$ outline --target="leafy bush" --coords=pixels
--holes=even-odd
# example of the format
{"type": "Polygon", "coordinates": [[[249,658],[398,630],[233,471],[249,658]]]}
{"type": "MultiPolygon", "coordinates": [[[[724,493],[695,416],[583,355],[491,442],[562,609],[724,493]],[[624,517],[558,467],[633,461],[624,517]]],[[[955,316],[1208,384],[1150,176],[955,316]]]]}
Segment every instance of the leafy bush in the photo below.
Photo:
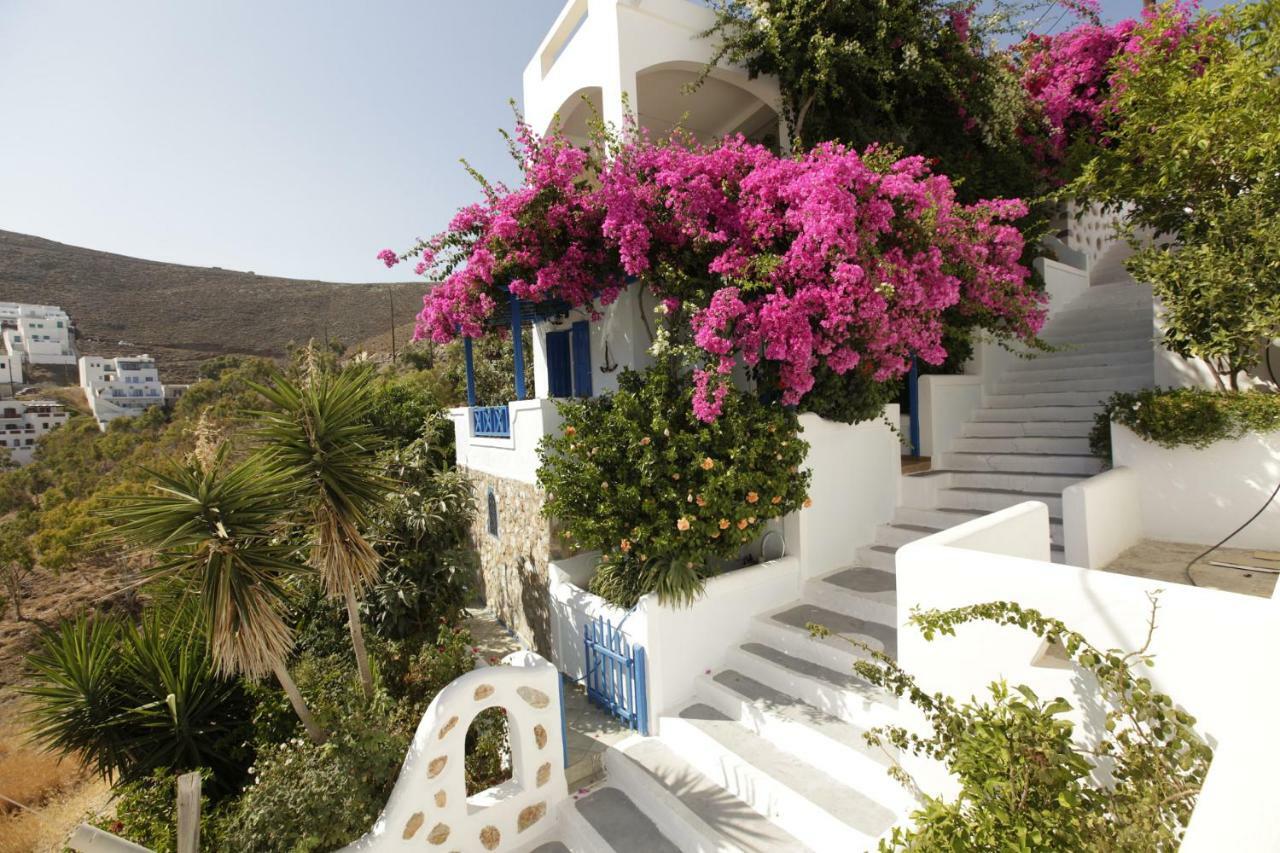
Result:
{"type": "Polygon", "coordinates": [[[749,394],[727,388],[721,415],[713,424],[701,421],[692,411],[690,381],[668,361],[642,372],[623,371],[616,393],[562,404],[563,433],[545,438],[540,450],[539,482],[547,493],[544,514],[559,521],[565,538],[574,547],[602,551],[603,563],[592,589],[620,606],[631,607],[643,593],[655,591],[665,600],[690,601],[700,593],[712,557],[731,558],[763,532],[765,522],[796,510],[805,502],[810,473],[799,471],[807,452],[795,413],[765,405],[749,394]]]}
{"type": "MultiPolygon", "coordinates": [[[[116,800],[115,821],[102,824],[105,829],[159,853],[171,853],[177,849],[176,824],[177,774],[161,768],[146,778],[117,785],[114,789],[116,800]]],[[[202,789],[200,817],[201,831],[200,840],[202,849],[213,850],[228,849],[226,836],[227,826],[226,817],[230,810],[225,804],[230,801],[215,801],[208,798],[206,790],[202,789]]]]}
{"type": "Polygon", "coordinates": [[[250,702],[239,681],[216,675],[210,651],[200,632],[188,630],[196,616],[154,612],[135,627],[113,617],[88,618],[83,615],[44,635],[40,648],[30,656],[31,683],[21,691],[31,700],[32,736],[61,754],[79,754],[103,773],[129,781],[143,778],[160,768],[178,771],[211,768],[212,793],[228,790],[238,784],[249,758],[245,745],[249,738],[250,702]]]}
{"type": "Polygon", "coordinates": [[[416,719],[420,717],[436,694],[451,682],[475,668],[475,649],[471,635],[466,629],[448,624],[442,619],[435,644],[424,646],[420,652],[412,658],[402,682],[399,697],[409,708],[408,713],[416,719]]]}
{"type": "MultiPolygon", "coordinates": [[[[923,734],[892,725],[867,732],[868,743],[944,762],[961,787],[954,801],[924,794],[924,807],[913,814],[911,829],[896,828],[880,850],[1017,850],[1032,851],[1093,850],[1126,851],[1176,850],[1213,756],[1210,748],[1194,729],[1195,720],[1134,670],[1153,661],[1148,651],[1155,626],[1156,602],[1153,598],[1146,644],[1134,653],[1099,649],[1060,622],[1013,603],[996,602],[944,611],[917,612],[910,618],[928,640],[955,634],[957,627],[978,621],[1023,628],[1057,647],[1099,686],[1098,704],[1106,709],[1106,724],[1083,745],[1075,743],[1075,725],[1063,716],[1072,709],[1065,699],[1042,700],[1027,686],[991,685],[991,702],[959,702],[947,695],[928,693],[890,657],[878,652],[854,665],[857,673],[871,683],[909,701],[922,712],[930,730],[923,734]],[[1093,774],[1104,765],[1111,783],[1100,782],[1093,774]]],[[[913,788],[911,776],[899,765],[890,773],[913,788]]]]}
{"type": "Polygon", "coordinates": [[[1110,425],[1113,421],[1129,428],[1141,437],[1167,448],[1182,446],[1205,448],[1217,442],[1237,439],[1250,432],[1264,433],[1280,430],[1280,395],[1261,391],[1239,392],[1218,392],[1195,388],[1149,389],[1136,392],[1118,392],[1108,399],[1103,410],[1096,415],[1090,438],[1090,450],[1105,462],[1111,462],[1110,425]]]}

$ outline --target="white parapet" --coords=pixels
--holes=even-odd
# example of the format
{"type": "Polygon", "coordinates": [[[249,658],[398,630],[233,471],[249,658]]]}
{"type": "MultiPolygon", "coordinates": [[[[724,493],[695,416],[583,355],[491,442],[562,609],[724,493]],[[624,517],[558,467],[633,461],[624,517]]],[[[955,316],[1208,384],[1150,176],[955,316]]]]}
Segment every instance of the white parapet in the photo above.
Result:
{"type": "Polygon", "coordinates": [[[531,652],[516,652],[504,659],[502,665],[477,669],[449,683],[430,704],[421,721],[388,802],[369,833],[343,850],[364,853],[421,849],[507,851],[527,849],[554,830],[561,806],[568,800],[564,770],[564,750],[559,675],[554,666],[531,652]],[[468,798],[465,778],[466,734],[476,715],[490,708],[506,709],[513,778],[468,798]]]}

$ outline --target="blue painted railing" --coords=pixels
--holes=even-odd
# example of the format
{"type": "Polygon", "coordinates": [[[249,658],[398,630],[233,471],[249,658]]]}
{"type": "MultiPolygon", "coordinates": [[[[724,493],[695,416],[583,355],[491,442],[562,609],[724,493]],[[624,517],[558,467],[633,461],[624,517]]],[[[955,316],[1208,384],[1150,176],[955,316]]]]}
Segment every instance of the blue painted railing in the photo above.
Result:
{"type": "Polygon", "coordinates": [[[496,406],[471,407],[473,434],[479,437],[510,437],[510,415],[508,406],[496,406]]]}
{"type": "Polygon", "coordinates": [[[585,683],[588,699],[622,720],[631,728],[643,735],[648,735],[648,709],[645,648],[630,643],[624,634],[602,616],[585,625],[584,641],[585,655],[585,683]]]}

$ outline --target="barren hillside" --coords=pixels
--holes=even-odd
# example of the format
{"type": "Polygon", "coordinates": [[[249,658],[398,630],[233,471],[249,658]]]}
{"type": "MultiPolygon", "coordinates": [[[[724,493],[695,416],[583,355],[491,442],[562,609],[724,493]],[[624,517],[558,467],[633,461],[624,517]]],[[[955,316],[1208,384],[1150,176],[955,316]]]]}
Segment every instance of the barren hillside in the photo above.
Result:
{"type": "Polygon", "coordinates": [[[0,300],[60,305],[70,313],[77,327],[81,352],[109,355],[148,352],[160,360],[163,376],[168,382],[191,379],[200,361],[224,353],[282,356],[289,341],[303,342],[310,338],[338,340],[350,345],[390,335],[390,294],[394,294],[397,326],[406,322],[419,310],[426,284],[339,284],[265,276],[217,268],[195,267],[144,260],[72,246],[32,236],[0,230],[0,300]]]}

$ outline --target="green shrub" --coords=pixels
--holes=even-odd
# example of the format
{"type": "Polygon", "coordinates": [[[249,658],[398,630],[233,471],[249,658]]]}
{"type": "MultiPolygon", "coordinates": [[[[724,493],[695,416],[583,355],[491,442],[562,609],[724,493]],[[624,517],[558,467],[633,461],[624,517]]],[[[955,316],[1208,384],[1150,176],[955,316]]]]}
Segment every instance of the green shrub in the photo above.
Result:
{"type": "Polygon", "coordinates": [[[178,771],[211,768],[210,790],[215,794],[237,786],[250,759],[246,744],[249,739],[250,701],[240,681],[215,675],[212,658],[201,632],[189,630],[196,617],[188,611],[151,613],[136,627],[113,617],[86,618],[65,622],[42,638],[40,648],[30,656],[31,682],[21,691],[30,699],[33,736],[55,751],[83,756],[102,773],[128,781],[145,778],[158,769],[178,771]]]}
{"type": "Polygon", "coordinates": [[[465,628],[447,625],[442,618],[435,645],[425,645],[419,653],[412,658],[402,682],[400,697],[410,710],[415,724],[436,694],[451,682],[475,668],[476,660],[472,636],[465,628]]]}
{"type": "Polygon", "coordinates": [[[808,472],[799,470],[808,453],[794,412],[762,403],[754,396],[730,388],[720,417],[711,425],[696,419],[691,404],[692,382],[666,361],[643,372],[623,371],[616,393],[561,404],[563,431],[542,441],[538,478],[547,495],[543,513],[560,522],[563,537],[574,547],[602,551],[603,561],[592,590],[621,606],[632,607],[641,594],[654,591],[665,601],[688,602],[700,595],[711,558],[730,558],[763,533],[765,522],[796,510],[807,500],[808,472]]]}
{"type": "MultiPolygon", "coordinates": [[[[943,762],[961,788],[952,800],[922,792],[924,805],[913,814],[910,829],[895,828],[880,850],[1127,851],[1176,850],[1212,760],[1212,750],[1195,731],[1195,720],[1136,670],[1153,662],[1148,651],[1155,626],[1156,602],[1153,596],[1146,643],[1134,653],[1099,649],[1059,621],[1006,601],[940,611],[917,612],[910,618],[927,640],[954,635],[958,627],[975,622],[1021,627],[1057,647],[1098,691],[1087,699],[1106,711],[1106,725],[1087,731],[1079,743],[1075,726],[1066,716],[1072,706],[1063,697],[1045,701],[1024,685],[1012,688],[1002,681],[991,685],[991,700],[960,702],[944,694],[927,692],[890,657],[868,648],[872,658],[853,665],[860,678],[912,703],[923,714],[928,730],[909,730],[899,726],[880,727],[865,734],[868,744],[943,762]]],[[[916,791],[915,782],[900,764],[890,774],[916,791]]],[[[828,633],[819,626],[809,626],[816,635],[828,633]]]]}
{"type": "Polygon", "coordinates": [[[1241,392],[1220,392],[1194,388],[1148,389],[1136,392],[1118,392],[1108,399],[1103,410],[1095,416],[1095,423],[1090,435],[1090,447],[1093,454],[1109,464],[1111,460],[1110,425],[1113,421],[1129,428],[1142,438],[1168,448],[1183,446],[1204,448],[1220,441],[1237,439],[1250,432],[1269,432],[1280,430],[1280,394],[1257,391],[1241,392]]]}
{"type": "MultiPolygon", "coordinates": [[[[109,831],[159,853],[171,853],[177,849],[176,826],[176,814],[177,774],[164,770],[158,770],[149,777],[117,785],[114,789],[116,800],[116,821],[99,824],[109,831]]],[[[228,809],[226,800],[214,802],[202,788],[200,817],[201,831],[200,840],[201,848],[207,850],[228,850],[226,835],[228,809]]],[[[207,769],[204,774],[206,786],[209,778],[207,769]]]]}

